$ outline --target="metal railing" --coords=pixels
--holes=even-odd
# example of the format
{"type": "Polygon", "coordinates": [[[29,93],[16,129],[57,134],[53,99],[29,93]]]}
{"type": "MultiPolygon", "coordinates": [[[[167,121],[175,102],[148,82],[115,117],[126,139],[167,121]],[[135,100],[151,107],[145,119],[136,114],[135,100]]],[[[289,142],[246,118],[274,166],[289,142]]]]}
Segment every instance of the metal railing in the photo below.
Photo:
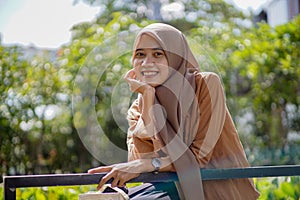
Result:
{"type": "MultiPolygon", "coordinates": [[[[4,176],[4,200],[12,200],[16,199],[16,188],[34,187],[55,186],[89,185],[94,184],[98,184],[100,179],[105,175],[105,173],[97,174],[90,174],[84,173],[80,174],[55,174],[35,175],[13,176],[4,176]]],[[[202,180],[219,180],[224,179],[247,178],[272,177],[289,176],[300,176],[300,165],[282,165],[278,166],[264,166],[244,168],[237,168],[215,169],[201,169],[202,180]]],[[[163,172],[158,174],[148,173],[144,173],[137,177],[129,182],[169,182],[178,180],[176,173],[172,172],[163,172]]]]}

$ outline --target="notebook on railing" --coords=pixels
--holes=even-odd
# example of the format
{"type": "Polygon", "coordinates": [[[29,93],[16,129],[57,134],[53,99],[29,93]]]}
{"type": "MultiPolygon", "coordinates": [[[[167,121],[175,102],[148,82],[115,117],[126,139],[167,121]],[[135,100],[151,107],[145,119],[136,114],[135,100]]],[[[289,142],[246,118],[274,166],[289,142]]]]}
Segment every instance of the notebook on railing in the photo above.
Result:
{"type": "Polygon", "coordinates": [[[129,198],[127,194],[121,189],[117,187],[113,187],[113,188],[108,185],[104,185],[102,189],[99,191],[92,191],[82,194],[80,194],[78,200],[129,200],[129,198]]]}

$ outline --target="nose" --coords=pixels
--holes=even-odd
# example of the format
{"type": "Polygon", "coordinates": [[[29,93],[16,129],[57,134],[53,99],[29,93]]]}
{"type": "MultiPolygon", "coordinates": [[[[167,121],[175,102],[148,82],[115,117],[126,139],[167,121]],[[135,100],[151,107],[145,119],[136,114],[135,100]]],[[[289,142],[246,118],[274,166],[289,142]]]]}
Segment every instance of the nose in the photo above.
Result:
{"type": "Polygon", "coordinates": [[[153,66],[155,62],[153,57],[149,55],[147,55],[142,61],[142,66],[153,66]]]}

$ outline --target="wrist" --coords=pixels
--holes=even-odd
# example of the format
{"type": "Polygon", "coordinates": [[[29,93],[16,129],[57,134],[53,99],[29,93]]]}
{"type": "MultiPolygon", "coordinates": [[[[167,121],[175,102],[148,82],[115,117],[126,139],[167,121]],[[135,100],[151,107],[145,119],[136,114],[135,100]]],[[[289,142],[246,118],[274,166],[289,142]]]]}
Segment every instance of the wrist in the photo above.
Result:
{"type": "MultiPolygon", "coordinates": [[[[171,162],[169,157],[168,156],[166,157],[156,157],[160,162],[160,166],[158,170],[159,171],[175,171],[173,166],[171,162]]],[[[154,172],[155,170],[155,166],[153,164],[153,158],[143,158],[145,159],[140,159],[140,161],[142,164],[144,170],[142,171],[147,172],[154,172]]]]}
{"type": "Polygon", "coordinates": [[[155,170],[155,169],[152,164],[152,159],[150,158],[143,158],[145,159],[141,159],[142,164],[144,169],[144,172],[151,172],[155,170]]]}
{"type": "Polygon", "coordinates": [[[153,94],[154,96],[155,92],[155,88],[147,84],[145,84],[142,92],[143,95],[147,95],[145,94],[149,95],[153,94]]]}
{"type": "Polygon", "coordinates": [[[151,163],[154,168],[153,172],[156,174],[158,173],[160,169],[162,164],[160,158],[156,157],[154,158],[152,158],[151,163]]]}

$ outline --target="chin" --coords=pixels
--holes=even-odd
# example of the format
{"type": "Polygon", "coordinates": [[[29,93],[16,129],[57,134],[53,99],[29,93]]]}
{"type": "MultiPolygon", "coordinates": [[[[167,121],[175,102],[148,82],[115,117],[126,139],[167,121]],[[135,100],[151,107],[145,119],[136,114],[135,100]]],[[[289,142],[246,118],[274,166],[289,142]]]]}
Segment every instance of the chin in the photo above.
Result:
{"type": "Polygon", "coordinates": [[[144,79],[141,81],[153,87],[156,87],[161,85],[164,83],[160,80],[148,80],[150,79],[146,80],[144,79]]]}
{"type": "Polygon", "coordinates": [[[161,85],[161,83],[153,82],[149,82],[146,84],[148,84],[153,87],[156,87],[161,85]]]}

